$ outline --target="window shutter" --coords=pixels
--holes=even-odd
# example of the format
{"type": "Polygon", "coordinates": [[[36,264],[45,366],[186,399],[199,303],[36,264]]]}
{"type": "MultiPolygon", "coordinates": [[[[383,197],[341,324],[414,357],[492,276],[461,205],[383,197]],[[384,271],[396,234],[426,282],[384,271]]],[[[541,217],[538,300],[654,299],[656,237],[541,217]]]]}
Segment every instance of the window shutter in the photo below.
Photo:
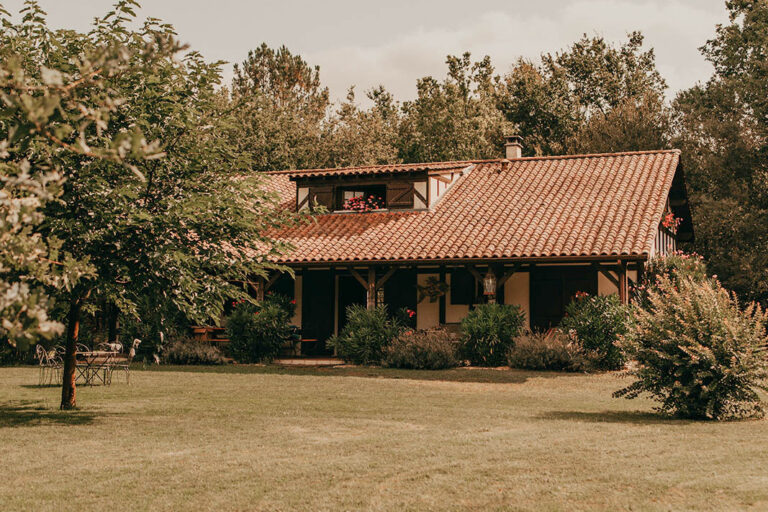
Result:
{"type": "Polygon", "coordinates": [[[388,184],[387,189],[387,206],[390,208],[413,208],[414,199],[413,184],[409,182],[393,182],[388,184]]]}
{"type": "Polygon", "coordinates": [[[316,201],[319,206],[324,206],[330,210],[334,210],[333,199],[333,186],[329,185],[324,185],[322,186],[314,186],[310,187],[310,205],[314,205],[316,201]]]}

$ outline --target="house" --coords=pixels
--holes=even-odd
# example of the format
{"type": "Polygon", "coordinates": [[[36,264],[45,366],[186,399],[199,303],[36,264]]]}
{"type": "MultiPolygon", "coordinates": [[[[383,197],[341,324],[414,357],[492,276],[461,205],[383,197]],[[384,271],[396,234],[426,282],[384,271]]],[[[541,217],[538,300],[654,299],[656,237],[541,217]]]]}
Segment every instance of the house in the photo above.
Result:
{"type": "Polygon", "coordinates": [[[521,138],[507,137],[505,158],[494,160],[438,162],[270,172],[268,185],[280,195],[282,207],[297,209],[324,207],[328,212],[316,215],[314,221],[281,230],[276,236],[293,247],[275,262],[294,268],[295,278],[277,273],[259,287],[294,298],[298,307],[294,320],[304,339],[318,342],[305,344],[305,354],[324,354],[323,341],[345,326],[345,309],[352,304],[387,304],[391,310],[405,307],[414,311],[418,329],[459,322],[475,304],[490,301],[523,306],[530,328],[547,328],[558,323],[574,293],[617,294],[627,303],[630,283],[638,280],[648,259],[675,250],[677,241],[692,239],[693,233],[679,150],[521,158],[521,138]]]}

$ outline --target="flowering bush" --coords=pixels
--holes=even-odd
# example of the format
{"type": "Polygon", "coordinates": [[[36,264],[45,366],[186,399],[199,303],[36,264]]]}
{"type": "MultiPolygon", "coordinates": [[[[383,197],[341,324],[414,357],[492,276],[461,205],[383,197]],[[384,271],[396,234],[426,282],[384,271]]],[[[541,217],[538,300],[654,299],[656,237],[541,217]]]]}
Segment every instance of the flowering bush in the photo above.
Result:
{"type": "Polygon", "coordinates": [[[360,213],[383,208],[383,201],[381,197],[371,196],[366,197],[362,196],[355,196],[344,201],[342,209],[355,211],[360,213]]]}
{"type": "Polygon", "coordinates": [[[404,331],[383,348],[383,365],[388,367],[418,369],[428,369],[433,370],[451,368],[459,364],[456,338],[444,329],[435,329],[433,330],[410,330],[404,331]]]}
{"type": "Polygon", "coordinates": [[[242,302],[237,304],[234,311],[227,321],[227,330],[230,341],[229,349],[232,356],[239,362],[248,363],[266,361],[270,361],[275,358],[287,343],[298,340],[298,334],[296,328],[289,324],[296,304],[281,295],[268,295],[260,304],[254,304],[242,302]]]}
{"type": "Polygon", "coordinates": [[[514,340],[521,332],[525,319],[525,315],[519,305],[483,304],[475,307],[461,322],[461,335],[459,349],[461,356],[469,360],[473,365],[484,366],[500,366],[506,364],[506,355],[514,340]]]}
{"type": "Polygon", "coordinates": [[[661,224],[666,228],[674,231],[678,228],[683,219],[677,218],[674,214],[670,212],[665,215],[663,219],[661,224]]]}
{"type": "Polygon", "coordinates": [[[637,321],[622,344],[628,355],[636,360],[636,366],[629,373],[638,379],[627,387],[614,393],[618,397],[634,398],[646,392],[662,402],[658,410],[689,418],[728,419],[764,415],[764,409],[756,390],[767,390],[768,369],[766,325],[768,315],[755,303],[742,310],[737,300],[714,280],[695,281],[691,278],[675,280],[663,276],[654,288],[648,291],[649,306],[636,312],[637,321]]]}
{"type": "Polygon", "coordinates": [[[549,332],[529,332],[517,338],[507,354],[507,360],[510,367],[515,368],[533,370],[568,371],[582,371],[587,369],[587,362],[577,341],[571,339],[560,330],[555,329],[549,332]]]}
{"type": "Polygon", "coordinates": [[[620,348],[616,343],[620,337],[627,333],[630,326],[631,316],[629,307],[622,304],[617,295],[599,296],[591,296],[584,293],[576,295],[575,299],[566,307],[566,315],[561,322],[560,328],[573,339],[581,348],[594,369],[614,370],[622,367],[624,363],[624,358],[620,348]]]}
{"type": "Polygon", "coordinates": [[[347,323],[339,334],[329,339],[329,344],[336,349],[337,354],[346,361],[362,365],[381,364],[382,360],[384,347],[391,343],[393,339],[399,335],[404,327],[399,319],[390,315],[386,306],[382,305],[370,310],[363,306],[355,304],[347,308],[347,323]]]}
{"type": "Polygon", "coordinates": [[[212,346],[211,344],[192,339],[177,339],[165,348],[162,355],[163,361],[169,364],[188,365],[220,365],[225,363],[224,357],[218,347],[212,346]]]}
{"type": "MultiPolygon", "coordinates": [[[[687,254],[681,251],[677,251],[671,254],[654,258],[648,261],[643,279],[633,290],[637,304],[641,307],[645,307],[649,304],[647,299],[649,289],[655,287],[661,279],[667,278],[676,283],[682,280],[690,279],[696,282],[701,282],[709,279],[707,268],[702,257],[695,253],[687,254]]],[[[710,279],[716,279],[716,275],[710,279]]]]}

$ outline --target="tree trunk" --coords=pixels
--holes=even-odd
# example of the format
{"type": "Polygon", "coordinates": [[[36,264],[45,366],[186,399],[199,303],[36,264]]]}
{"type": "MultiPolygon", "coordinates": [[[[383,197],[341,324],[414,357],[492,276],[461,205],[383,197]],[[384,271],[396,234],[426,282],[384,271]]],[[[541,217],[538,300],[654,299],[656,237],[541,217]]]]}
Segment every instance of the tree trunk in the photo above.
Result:
{"type": "Polygon", "coordinates": [[[80,319],[82,304],[82,299],[78,297],[71,299],[68,320],[62,382],[62,395],[60,409],[72,409],[76,407],[76,357],[77,345],[79,337],[80,319]]]}

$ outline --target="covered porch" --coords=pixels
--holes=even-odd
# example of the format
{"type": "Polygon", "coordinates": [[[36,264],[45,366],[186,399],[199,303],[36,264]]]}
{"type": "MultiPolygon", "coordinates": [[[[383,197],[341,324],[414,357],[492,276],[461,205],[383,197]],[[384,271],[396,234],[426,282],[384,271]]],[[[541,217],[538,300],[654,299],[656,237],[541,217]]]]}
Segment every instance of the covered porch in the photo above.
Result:
{"type": "Polygon", "coordinates": [[[355,304],[371,308],[385,303],[391,312],[404,308],[414,312],[412,320],[414,328],[427,329],[439,326],[457,326],[475,305],[488,302],[519,305],[525,313],[528,328],[547,329],[558,324],[563,316],[565,308],[577,292],[602,295],[617,294],[623,303],[628,303],[630,286],[642,276],[645,257],[570,259],[561,258],[497,261],[373,262],[369,263],[301,265],[293,267],[295,278],[286,273],[274,273],[269,278],[256,281],[257,299],[268,293],[285,295],[296,301],[296,311],[292,323],[301,329],[302,344],[295,352],[308,356],[328,356],[333,352],[325,347],[325,341],[345,327],[347,306],[355,304]]]}

